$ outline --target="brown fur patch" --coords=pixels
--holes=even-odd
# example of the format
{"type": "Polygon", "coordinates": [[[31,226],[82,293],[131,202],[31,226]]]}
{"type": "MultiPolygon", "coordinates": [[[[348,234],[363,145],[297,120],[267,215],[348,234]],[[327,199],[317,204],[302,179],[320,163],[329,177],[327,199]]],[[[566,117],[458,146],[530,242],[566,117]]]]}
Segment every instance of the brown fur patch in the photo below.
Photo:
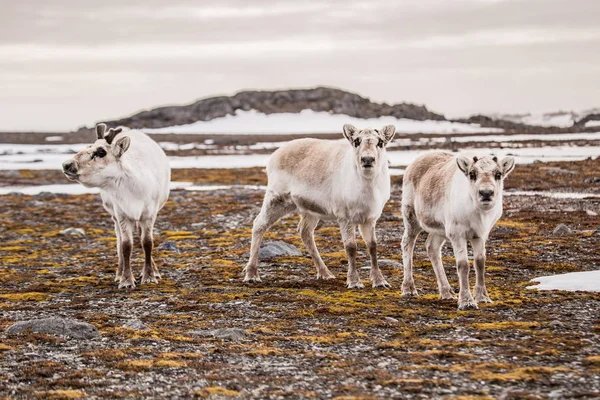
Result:
{"type": "Polygon", "coordinates": [[[356,258],[357,252],[357,248],[356,244],[349,244],[345,246],[345,249],[350,260],[354,260],[356,258]]]}
{"type": "Polygon", "coordinates": [[[407,168],[403,180],[412,182],[416,190],[420,185],[421,181],[429,171],[436,171],[450,160],[454,158],[453,154],[442,152],[432,152],[418,159],[407,168]]]}
{"type": "Polygon", "coordinates": [[[325,208],[314,202],[308,199],[296,196],[297,197],[293,197],[293,201],[294,201],[298,208],[304,209],[315,213],[324,215],[328,215],[329,213],[325,208]]]}
{"type": "MultiPolygon", "coordinates": [[[[327,141],[312,139],[301,139],[291,143],[275,152],[272,157],[271,165],[279,170],[284,171],[294,176],[298,181],[307,183],[308,185],[317,186],[327,181],[327,177],[331,176],[335,168],[341,164],[339,160],[343,152],[344,147],[340,146],[338,141],[327,141]]],[[[349,146],[351,145],[344,141],[343,146],[349,146]]]]}

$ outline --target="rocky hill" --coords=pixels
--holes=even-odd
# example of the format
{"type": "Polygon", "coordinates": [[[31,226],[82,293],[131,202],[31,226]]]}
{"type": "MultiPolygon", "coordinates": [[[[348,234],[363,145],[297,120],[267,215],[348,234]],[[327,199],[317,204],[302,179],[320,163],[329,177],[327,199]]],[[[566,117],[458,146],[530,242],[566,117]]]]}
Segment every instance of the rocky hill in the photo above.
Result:
{"type": "Polygon", "coordinates": [[[360,95],[333,88],[319,87],[312,89],[282,90],[276,91],[243,91],[231,96],[219,96],[199,100],[189,105],[162,107],[141,112],[128,117],[113,121],[108,121],[109,125],[123,125],[135,128],[159,128],[177,125],[189,124],[198,121],[207,121],[229,115],[234,115],[237,110],[247,111],[253,109],[266,114],[287,112],[292,113],[297,113],[305,109],[335,113],[360,118],[374,118],[382,116],[391,116],[419,120],[445,120],[445,116],[430,111],[424,106],[405,103],[390,105],[383,103],[375,103],[360,95]]]}

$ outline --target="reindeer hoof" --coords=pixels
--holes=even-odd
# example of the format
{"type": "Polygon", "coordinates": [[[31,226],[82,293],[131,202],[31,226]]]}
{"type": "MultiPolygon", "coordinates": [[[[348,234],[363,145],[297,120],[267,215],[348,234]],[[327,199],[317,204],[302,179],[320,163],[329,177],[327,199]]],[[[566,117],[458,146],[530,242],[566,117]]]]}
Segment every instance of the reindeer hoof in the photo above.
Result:
{"type": "Polygon", "coordinates": [[[454,293],[451,288],[447,288],[449,289],[445,289],[440,292],[440,299],[443,300],[457,300],[457,296],[454,293]]]}
{"type": "Polygon", "coordinates": [[[361,289],[365,287],[360,281],[356,281],[358,282],[351,282],[347,283],[346,287],[349,289],[361,289]]]}
{"type": "Polygon", "coordinates": [[[246,276],[243,281],[244,282],[250,283],[254,283],[261,282],[262,281],[260,277],[258,276],[246,276]]]}
{"type": "Polygon", "coordinates": [[[465,301],[459,301],[458,308],[458,310],[462,311],[463,310],[477,310],[478,308],[477,303],[473,300],[475,299],[469,299],[465,301]]]}
{"type": "Polygon", "coordinates": [[[387,281],[383,280],[384,281],[377,282],[373,282],[373,288],[381,288],[390,289],[391,287],[391,286],[387,281]]]}
{"type": "Polygon", "coordinates": [[[140,282],[140,284],[145,284],[150,282],[158,284],[158,282],[159,276],[153,275],[151,276],[142,276],[140,282]]]}
{"type": "Polygon", "coordinates": [[[416,297],[418,296],[418,292],[416,288],[413,286],[411,287],[402,287],[402,296],[405,297],[416,297]]]}
{"type": "Polygon", "coordinates": [[[135,279],[132,277],[128,279],[123,278],[122,277],[118,286],[119,289],[124,289],[122,288],[128,289],[130,288],[131,289],[135,288],[136,284],[135,283],[135,279]]]}
{"type": "Polygon", "coordinates": [[[320,279],[327,280],[336,279],[336,277],[332,274],[329,272],[323,274],[319,273],[317,274],[316,279],[320,279]]]}
{"type": "Polygon", "coordinates": [[[477,296],[476,294],[475,299],[475,301],[478,303],[493,303],[489,296],[485,295],[481,295],[477,296]]]}

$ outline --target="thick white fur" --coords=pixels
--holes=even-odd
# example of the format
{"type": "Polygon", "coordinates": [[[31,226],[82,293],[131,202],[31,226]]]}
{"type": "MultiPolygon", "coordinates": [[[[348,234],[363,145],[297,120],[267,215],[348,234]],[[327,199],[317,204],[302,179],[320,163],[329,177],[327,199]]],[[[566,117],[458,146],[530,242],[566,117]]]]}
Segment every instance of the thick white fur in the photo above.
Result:
{"type": "Polygon", "coordinates": [[[417,295],[412,272],[414,244],[418,235],[423,230],[429,234],[426,244],[427,251],[437,278],[440,298],[447,299],[456,298],[448,282],[441,260],[441,248],[446,240],[451,241],[456,259],[460,286],[458,301],[459,309],[477,308],[477,302],[491,302],[486,290],[484,278],[485,268],[485,243],[491,230],[502,214],[503,179],[513,170],[514,160],[511,156],[500,161],[489,156],[479,158],[477,162],[465,157],[455,157],[449,153],[432,152],[420,157],[407,169],[403,183],[402,206],[405,230],[402,242],[404,268],[403,295],[417,295]],[[474,254],[476,275],[475,298],[471,295],[468,278],[469,268],[467,248],[468,240],[472,245],[474,254]],[[490,190],[494,193],[491,201],[483,201],[479,194],[481,190],[490,190]],[[476,180],[471,180],[469,176],[470,172],[475,172],[476,180]]]}
{"type": "MultiPolygon", "coordinates": [[[[122,128],[121,132],[109,144],[105,138],[96,140],[92,145],[78,153],[62,165],[66,176],[71,180],[75,180],[87,187],[99,187],[104,208],[110,213],[114,221],[119,262],[115,279],[119,284],[119,288],[135,288],[135,280],[130,266],[134,230],[141,230],[141,239],[145,255],[145,261],[140,283],[155,282],[161,277],[151,255],[153,246],[153,227],[158,213],[169,197],[170,169],[167,157],[158,144],[141,131],[122,128]],[[77,166],[77,176],[68,173],[69,164],[77,166]],[[105,151],[104,157],[94,156],[100,148],[105,151]]],[[[103,137],[107,127],[103,123],[97,127],[98,137],[103,137]]]]}
{"type": "Polygon", "coordinates": [[[335,278],[323,262],[314,242],[314,230],[320,220],[334,220],[339,223],[349,262],[347,285],[351,288],[363,288],[356,267],[356,240],[355,233],[357,224],[368,247],[371,261],[371,278],[374,287],[389,287],[377,265],[376,250],[375,224],[390,196],[390,179],[385,146],[377,146],[378,139],[387,144],[395,132],[395,127],[386,127],[382,133],[367,129],[359,131],[347,124],[345,128],[347,140],[333,140],[301,139],[293,141],[279,149],[272,156],[267,167],[268,185],[261,211],[254,221],[250,258],[245,270],[245,281],[260,281],[258,273],[258,250],[264,234],[271,225],[286,214],[296,211],[302,216],[299,228],[301,237],[313,259],[317,272],[317,278],[330,279],[335,278]],[[361,157],[371,157],[375,160],[372,168],[362,168],[361,157]],[[362,143],[356,147],[351,143],[358,138],[362,143]]]}
{"type": "MultiPolygon", "coordinates": [[[[101,186],[101,196],[106,208],[113,216],[121,215],[135,221],[150,218],[154,219],[169,197],[170,171],[167,156],[157,143],[141,131],[135,130],[124,130],[115,140],[125,135],[131,139],[131,143],[129,147],[121,157],[119,163],[110,166],[110,170],[103,174],[105,181],[101,186]]],[[[103,141],[98,139],[97,143],[103,141]]]]}

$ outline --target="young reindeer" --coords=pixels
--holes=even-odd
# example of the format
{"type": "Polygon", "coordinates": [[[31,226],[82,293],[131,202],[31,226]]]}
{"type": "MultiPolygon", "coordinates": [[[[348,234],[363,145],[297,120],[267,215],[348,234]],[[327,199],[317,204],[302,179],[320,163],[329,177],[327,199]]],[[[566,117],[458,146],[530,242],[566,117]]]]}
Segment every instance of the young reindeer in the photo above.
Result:
{"type": "Polygon", "coordinates": [[[348,259],[347,288],[363,288],[356,266],[356,225],[367,245],[371,263],[370,279],[374,287],[390,287],[377,265],[375,224],[390,196],[390,179],[385,147],[395,134],[395,127],[390,125],[384,127],[381,131],[370,129],[359,130],[347,123],[342,129],[348,143],[343,139],[334,141],[311,139],[295,140],[277,150],[272,156],[267,166],[268,184],[261,211],[254,221],[249,262],[245,269],[245,282],[260,281],[258,270],[258,252],[264,234],[277,220],[294,211],[300,213],[299,231],[303,242],[311,256],[317,271],[317,279],[335,279],[321,258],[314,240],[314,230],[320,220],[336,220],[339,224],[348,259]]]}
{"type": "Polygon", "coordinates": [[[153,247],[153,228],[157,214],[169,197],[170,169],[166,155],[157,143],[141,131],[124,129],[120,127],[106,132],[107,126],[99,123],[96,127],[97,139],[94,144],[76,154],[73,158],[64,162],[62,166],[64,175],[70,180],[79,182],[87,187],[99,188],[104,208],[110,213],[115,224],[115,230],[117,239],[118,267],[115,279],[119,288],[135,288],[135,282],[130,263],[131,259],[134,229],[141,228],[141,240],[145,256],[145,262],[141,277],[141,283],[157,282],[160,275],[151,255],[153,247]]]}
{"type": "Polygon", "coordinates": [[[469,158],[442,152],[431,152],[420,157],[407,168],[403,180],[402,209],[405,229],[402,241],[404,276],[402,287],[402,295],[417,295],[412,272],[414,247],[417,236],[423,230],[429,233],[426,242],[426,249],[436,276],[441,299],[456,299],[442,266],[441,249],[446,239],[451,242],[456,260],[460,289],[458,299],[458,310],[477,309],[477,302],[492,302],[488,295],[484,279],[486,254],[485,243],[492,228],[502,214],[502,203],[503,181],[514,168],[515,161],[513,157],[506,157],[500,160],[496,157],[489,156],[469,158]],[[473,246],[476,280],[473,297],[470,292],[467,241],[473,246]]]}

